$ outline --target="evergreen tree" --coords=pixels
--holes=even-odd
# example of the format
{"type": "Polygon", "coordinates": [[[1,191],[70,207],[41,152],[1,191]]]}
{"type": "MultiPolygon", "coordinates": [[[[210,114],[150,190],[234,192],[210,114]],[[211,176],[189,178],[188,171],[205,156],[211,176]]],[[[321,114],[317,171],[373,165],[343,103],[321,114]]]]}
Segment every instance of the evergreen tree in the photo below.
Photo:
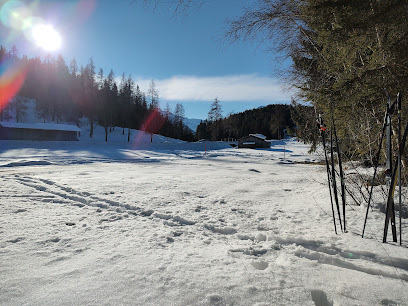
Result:
{"type": "Polygon", "coordinates": [[[211,106],[210,110],[208,114],[208,121],[213,122],[222,119],[222,113],[221,106],[219,102],[218,98],[215,98],[211,106]]]}
{"type": "Polygon", "coordinates": [[[177,133],[176,131],[177,138],[182,138],[184,133],[184,118],[185,114],[184,107],[181,103],[177,103],[175,108],[174,117],[174,123],[177,133]]]}
{"type": "Polygon", "coordinates": [[[104,73],[102,68],[100,68],[98,72],[97,77],[96,84],[97,82],[98,89],[102,89],[104,86],[104,81],[105,81],[104,77],[104,73]]]}
{"type": "Polygon", "coordinates": [[[127,86],[129,93],[129,98],[127,103],[128,109],[128,142],[130,142],[130,134],[132,115],[132,111],[134,108],[135,103],[134,98],[134,82],[131,76],[129,74],[127,81],[127,86]]]}
{"type": "Polygon", "coordinates": [[[83,68],[81,68],[81,73],[79,72],[76,60],[75,61],[75,57],[70,63],[70,74],[68,87],[68,91],[71,98],[72,104],[72,109],[70,119],[74,121],[78,127],[80,126],[79,119],[82,115],[83,109],[81,108],[83,99],[81,95],[82,95],[82,88],[81,81],[83,73],[83,68]]]}
{"type": "Polygon", "coordinates": [[[18,96],[17,96],[13,98],[13,102],[11,104],[12,109],[14,109],[15,113],[15,118],[17,123],[22,121],[21,120],[26,116],[26,112],[27,106],[24,104],[26,103],[26,99],[22,97],[18,96]]]}
{"type": "Polygon", "coordinates": [[[110,101],[109,101],[111,94],[111,86],[109,83],[109,79],[104,79],[102,82],[102,86],[98,92],[99,108],[98,116],[99,118],[99,123],[103,128],[104,126],[105,134],[105,140],[107,143],[108,139],[108,128],[110,124],[110,111],[109,113],[110,101]]]}
{"type": "Polygon", "coordinates": [[[118,93],[118,89],[116,84],[113,70],[111,69],[109,73],[106,81],[109,88],[109,90],[107,98],[107,103],[105,111],[107,113],[106,115],[108,119],[110,132],[111,132],[113,125],[113,121],[115,110],[116,112],[118,93]]]}
{"type": "Polygon", "coordinates": [[[214,140],[218,140],[219,136],[220,136],[221,126],[222,113],[221,106],[219,102],[218,98],[215,98],[211,106],[211,108],[208,114],[208,121],[212,124],[211,127],[211,139],[214,140]]]}
{"type": "Polygon", "coordinates": [[[70,63],[70,72],[71,76],[77,76],[78,74],[78,66],[77,62],[75,58],[73,58],[70,63]]]}
{"type": "Polygon", "coordinates": [[[315,150],[316,145],[320,137],[318,129],[316,127],[316,115],[313,107],[311,106],[303,105],[293,100],[292,105],[293,107],[291,113],[291,118],[298,131],[293,131],[296,136],[306,143],[312,144],[312,150],[315,150]]]}
{"type": "Polygon", "coordinates": [[[82,76],[82,80],[83,100],[83,104],[85,112],[89,120],[90,126],[90,138],[94,137],[93,136],[94,124],[94,119],[96,111],[96,103],[97,87],[95,77],[95,65],[93,59],[94,58],[90,58],[89,62],[83,71],[82,76]]]}
{"type": "Polygon", "coordinates": [[[13,45],[9,52],[9,54],[11,58],[13,61],[14,62],[18,61],[18,52],[19,54],[17,47],[14,45],[13,45]]]}
{"type": "Polygon", "coordinates": [[[62,55],[58,55],[56,62],[55,73],[56,71],[56,76],[54,81],[55,91],[53,105],[53,117],[57,119],[57,124],[60,119],[62,119],[63,115],[66,115],[72,111],[72,101],[70,98],[68,90],[68,84],[70,77],[69,69],[64,60],[62,55]]]}
{"type": "Polygon", "coordinates": [[[147,94],[149,98],[150,106],[149,104],[150,111],[154,110],[159,108],[159,97],[155,82],[154,81],[153,79],[152,79],[149,85],[148,93],[147,94]]]}
{"type": "Polygon", "coordinates": [[[169,119],[169,117],[171,113],[171,109],[169,104],[167,103],[166,102],[166,107],[164,111],[164,116],[165,114],[166,119],[169,119]]]}
{"type": "Polygon", "coordinates": [[[130,75],[127,79],[123,74],[122,77],[119,93],[121,108],[122,129],[122,133],[124,136],[125,127],[129,128],[128,129],[128,141],[130,141],[130,132],[132,116],[132,111],[134,108],[135,103],[134,90],[134,81],[130,75]]]}
{"type": "Polygon", "coordinates": [[[120,84],[119,89],[119,97],[118,101],[119,101],[120,114],[120,118],[122,130],[122,135],[124,135],[125,128],[126,112],[127,108],[126,106],[127,102],[126,89],[126,78],[124,72],[122,75],[120,84]]]}
{"type": "Polygon", "coordinates": [[[5,48],[4,48],[2,44],[0,47],[0,63],[1,63],[5,60],[7,52],[5,48]]]}
{"type": "Polygon", "coordinates": [[[196,135],[197,139],[201,140],[202,139],[209,139],[211,138],[211,134],[209,131],[208,127],[208,123],[205,119],[205,121],[201,121],[199,125],[197,127],[196,131],[196,135]]]}
{"type": "Polygon", "coordinates": [[[148,109],[146,96],[145,93],[142,92],[142,108],[146,110],[148,109]]]}

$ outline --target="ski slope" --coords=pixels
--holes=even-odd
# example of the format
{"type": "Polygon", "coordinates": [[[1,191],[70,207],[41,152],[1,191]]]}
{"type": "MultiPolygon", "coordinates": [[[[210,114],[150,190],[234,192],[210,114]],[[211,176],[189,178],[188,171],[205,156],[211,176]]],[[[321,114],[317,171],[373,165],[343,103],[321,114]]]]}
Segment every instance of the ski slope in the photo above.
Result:
{"type": "Polygon", "coordinates": [[[384,215],[374,208],[369,217],[366,238],[360,238],[365,212],[364,206],[348,209],[348,233],[334,235],[325,166],[318,163],[319,155],[308,155],[308,146],[290,139],[272,142],[271,149],[256,150],[232,148],[222,143],[186,143],[154,135],[152,144],[149,135],[133,130],[130,143],[117,127],[108,144],[104,142],[103,130],[98,127],[90,140],[85,127],[78,142],[46,142],[0,141],[0,174],[0,305],[402,305],[408,305],[408,251],[406,241],[403,246],[381,243],[384,215]]]}

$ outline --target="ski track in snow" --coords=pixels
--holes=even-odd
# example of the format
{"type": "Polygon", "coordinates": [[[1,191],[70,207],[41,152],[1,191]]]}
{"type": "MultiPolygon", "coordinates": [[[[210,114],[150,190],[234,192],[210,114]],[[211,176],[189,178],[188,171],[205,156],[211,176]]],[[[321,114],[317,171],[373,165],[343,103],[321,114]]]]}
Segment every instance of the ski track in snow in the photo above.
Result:
{"type": "MultiPolygon", "coordinates": [[[[245,150],[227,149],[208,152],[208,156],[196,151],[167,152],[149,151],[126,153],[136,159],[116,160],[116,152],[107,153],[103,159],[63,157],[50,151],[45,155],[49,162],[38,163],[36,150],[13,151],[17,155],[7,159],[7,153],[2,154],[4,168],[0,170],[2,178],[0,216],[0,274],[4,276],[0,283],[0,305],[28,304],[32,305],[53,304],[58,305],[81,304],[98,305],[121,304],[148,305],[407,305],[408,249],[385,244],[386,253],[376,240],[357,238],[361,221],[360,210],[349,216],[349,234],[333,234],[331,219],[326,215],[330,210],[323,166],[298,164],[294,161],[310,161],[311,156],[305,156],[306,146],[290,141],[285,161],[279,148],[268,150],[245,150]],[[314,199],[318,199],[325,212],[315,204],[314,199]]],[[[382,229],[370,219],[371,232],[382,229]]]]}

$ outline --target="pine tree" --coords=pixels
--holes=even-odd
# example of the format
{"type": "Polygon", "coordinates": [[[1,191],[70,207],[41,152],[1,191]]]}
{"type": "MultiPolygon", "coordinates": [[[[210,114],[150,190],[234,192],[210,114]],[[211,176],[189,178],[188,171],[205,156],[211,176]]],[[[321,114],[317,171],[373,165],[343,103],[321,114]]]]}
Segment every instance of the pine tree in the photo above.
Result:
{"type": "Polygon", "coordinates": [[[4,48],[2,44],[0,47],[0,63],[1,63],[5,60],[7,52],[5,48],[4,48]]]}
{"type": "Polygon", "coordinates": [[[77,76],[78,74],[78,66],[77,62],[75,58],[73,58],[70,63],[70,72],[71,76],[77,76]]]}
{"type": "Polygon", "coordinates": [[[105,81],[104,77],[104,73],[102,68],[100,68],[98,72],[97,77],[96,83],[98,87],[98,89],[102,89],[104,86],[104,81],[105,81]]]}
{"type": "Polygon", "coordinates": [[[184,107],[181,103],[177,103],[175,108],[174,117],[174,123],[177,133],[176,131],[177,138],[180,138],[180,140],[183,136],[184,130],[184,118],[185,114],[184,107]]]}
{"type": "Polygon", "coordinates": [[[117,106],[118,90],[115,80],[114,73],[112,69],[111,69],[106,80],[109,87],[109,93],[107,99],[107,106],[105,111],[107,112],[107,116],[109,123],[109,128],[110,132],[112,131],[114,114],[117,106]]]}
{"type": "Polygon", "coordinates": [[[109,78],[102,80],[102,84],[100,90],[98,91],[99,111],[98,110],[99,116],[99,122],[102,127],[104,127],[105,133],[105,140],[107,143],[108,139],[108,129],[110,121],[110,111],[109,113],[110,102],[109,102],[111,94],[111,86],[109,82],[109,78]]]}
{"type": "Polygon", "coordinates": [[[212,140],[216,140],[219,138],[221,129],[221,125],[222,113],[221,106],[219,102],[218,98],[215,98],[211,106],[211,108],[208,114],[208,121],[212,124],[211,126],[211,130],[212,140]]]}
{"type": "Polygon", "coordinates": [[[9,52],[9,54],[11,58],[13,61],[14,62],[18,61],[18,52],[19,54],[17,47],[14,45],[13,45],[9,52]]]}
{"type": "Polygon", "coordinates": [[[79,72],[76,59],[75,58],[70,61],[70,69],[69,83],[68,88],[69,94],[72,100],[72,107],[71,120],[75,121],[77,126],[80,126],[79,118],[81,117],[82,113],[81,105],[82,99],[81,95],[82,91],[82,86],[80,82],[83,72],[83,67],[79,72]]]}
{"type": "Polygon", "coordinates": [[[94,124],[94,118],[96,110],[96,98],[97,90],[95,78],[95,65],[93,59],[94,58],[90,58],[89,62],[83,71],[82,84],[83,91],[84,97],[84,103],[85,111],[89,120],[90,126],[90,138],[94,137],[93,136],[94,124]]]}
{"type": "Polygon", "coordinates": [[[15,112],[15,116],[16,120],[17,123],[22,121],[21,120],[26,116],[26,112],[27,106],[24,104],[26,103],[26,99],[22,97],[18,96],[17,96],[13,98],[13,100],[12,105],[11,105],[15,112]]]}
{"type": "Polygon", "coordinates": [[[128,110],[128,142],[130,142],[130,132],[131,128],[132,112],[132,108],[133,108],[135,104],[134,97],[134,82],[131,76],[132,75],[129,75],[127,81],[127,86],[129,93],[128,104],[127,102],[128,110]]]}
{"type": "Polygon", "coordinates": [[[154,81],[153,79],[152,79],[149,85],[148,93],[147,94],[149,98],[150,105],[149,106],[150,111],[152,111],[159,108],[159,97],[155,82],[154,81]]]}
{"type": "Polygon", "coordinates": [[[68,84],[70,77],[69,69],[64,60],[62,55],[58,55],[55,65],[56,65],[55,69],[56,77],[54,81],[55,90],[53,108],[53,117],[57,118],[57,123],[61,118],[72,110],[72,101],[69,95],[68,90],[68,84]]]}

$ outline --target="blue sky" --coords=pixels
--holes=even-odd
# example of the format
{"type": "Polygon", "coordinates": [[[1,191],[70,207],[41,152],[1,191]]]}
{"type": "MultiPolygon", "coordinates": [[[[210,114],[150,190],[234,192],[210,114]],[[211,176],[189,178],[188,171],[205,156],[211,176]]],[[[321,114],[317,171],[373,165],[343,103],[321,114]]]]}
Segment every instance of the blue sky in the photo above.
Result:
{"type": "MultiPolygon", "coordinates": [[[[224,39],[227,18],[232,18],[242,15],[244,6],[253,0],[208,0],[200,7],[189,10],[187,16],[174,18],[172,8],[163,6],[154,11],[152,7],[145,7],[142,0],[138,0],[132,4],[130,0],[82,0],[80,1],[19,1],[21,6],[25,6],[28,15],[40,18],[53,26],[62,36],[62,46],[51,54],[62,54],[68,64],[74,56],[80,64],[86,65],[92,56],[98,70],[102,67],[106,75],[111,68],[119,79],[122,73],[132,76],[143,91],[147,91],[150,80],[155,79],[162,109],[168,102],[172,109],[178,101],[184,105],[186,117],[205,119],[213,100],[217,97],[221,103],[224,115],[274,103],[290,103],[290,92],[280,79],[277,72],[285,66],[276,62],[273,55],[265,51],[268,46],[242,42],[231,44],[224,39]]],[[[9,48],[15,43],[21,54],[45,56],[47,52],[43,51],[17,30],[11,30],[2,18],[3,23],[0,27],[0,37],[2,44],[9,48]]],[[[0,0],[1,7],[17,0],[0,0]]]]}

